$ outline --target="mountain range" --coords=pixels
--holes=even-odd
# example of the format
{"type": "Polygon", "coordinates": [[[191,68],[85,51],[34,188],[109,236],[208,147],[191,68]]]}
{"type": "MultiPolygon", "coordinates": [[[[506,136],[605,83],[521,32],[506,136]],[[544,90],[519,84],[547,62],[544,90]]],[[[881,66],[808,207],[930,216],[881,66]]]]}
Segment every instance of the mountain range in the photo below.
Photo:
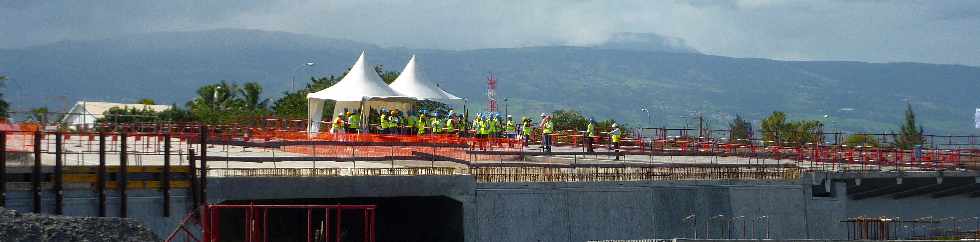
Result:
{"type": "Polygon", "coordinates": [[[558,109],[574,109],[599,119],[613,118],[635,126],[697,126],[694,116],[703,115],[712,128],[721,128],[737,114],[756,123],[773,111],[785,111],[791,119],[817,119],[825,122],[831,130],[877,132],[897,131],[907,102],[911,103],[927,133],[978,133],[973,126],[973,113],[980,103],[980,67],[915,63],[875,63],[844,61],[786,61],[752,58],[735,58],[703,54],[676,38],[640,33],[618,33],[604,43],[588,46],[550,46],[464,50],[410,49],[293,33],[234,29],[186,32],[157,32],[99,40],[71,40],[18,49],[0,49],[0,75],[9,76],[3,94],[17,112],[44,105],[53,110],[63,110],[76,100],[100,100],[128,102],[147,97],[166,104],[184,104],[199,86],[223,80],[240,82],[257,81],[265,87],[267,96],[275,98],[290,87],[290,80],[296,79],[296,87],[304,86],[310,76],[338,75],[351,65],[361,51],[366,51],[369,62],[398,72],[413,53],[427,77],[454,94],[468,98],[468,105],[480,110],[486,102],[486,78],[491,73],[498,79],[497,95],[499,105],[510,113],[529,116],[558,109]],[[316,62],[313,67],[303,67],[305,62],[316,62]]]}

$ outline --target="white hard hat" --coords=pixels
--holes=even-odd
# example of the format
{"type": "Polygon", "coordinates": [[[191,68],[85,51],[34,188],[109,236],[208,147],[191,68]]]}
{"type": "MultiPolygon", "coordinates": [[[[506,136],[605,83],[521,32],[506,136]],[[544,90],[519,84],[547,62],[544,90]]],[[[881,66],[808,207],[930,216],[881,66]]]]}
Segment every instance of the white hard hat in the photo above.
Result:
{"type": "Polygon", "coordinates": [[[546,115],[546,113],[541,113],[540,115],[541,117],[545,117],[546,115]]]}
{"type": "Polygon", "coordinates": [[[617,125],[618,124],[614,123],[610,126],[615,127],[617,127],[617,125]]]}

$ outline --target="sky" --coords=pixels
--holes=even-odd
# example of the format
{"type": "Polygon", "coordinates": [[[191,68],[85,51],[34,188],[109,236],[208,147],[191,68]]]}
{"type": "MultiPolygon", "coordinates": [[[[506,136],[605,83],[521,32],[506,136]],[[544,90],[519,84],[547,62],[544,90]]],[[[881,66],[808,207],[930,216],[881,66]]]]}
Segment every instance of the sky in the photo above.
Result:
{"type": "Polygon", "coordinates": [[[891,1],[877,0],[813,0],[790,1],[762,0],[693,0],[687,1],[653,0],[591,1],[561,0],[412,1],[326,0],[184,0],[150,1],[116,0],[94,1],[60,0],[39,1],[27,0],[0,0],[0,48],[20,48],[66,40],[101,39],[148,32],[204,30],[222,28],[236,28],[291,32],[410,48],[455,49],[500,48],[551,45],[581,45],[600,44],[616,32],[652,33],[679,38],[702,53],[724,56],[766,58],[786,60],[840,60],[882,62],[918,62],[980,66],[980,1],[968,0],[891,1]]]}

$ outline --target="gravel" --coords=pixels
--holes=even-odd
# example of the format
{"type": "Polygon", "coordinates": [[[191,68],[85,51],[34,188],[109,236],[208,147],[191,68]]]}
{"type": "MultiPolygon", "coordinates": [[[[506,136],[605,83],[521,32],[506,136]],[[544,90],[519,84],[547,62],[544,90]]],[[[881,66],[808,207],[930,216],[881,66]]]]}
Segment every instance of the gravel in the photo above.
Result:
{"type": "Polygon", "coordinates": [[[133,219],[121,218],[78,217],[36,214],[30,213],[21,213],[11,210],[0,208],[0,241],[122,241],[161,241],[149,229],[133,219]]]}

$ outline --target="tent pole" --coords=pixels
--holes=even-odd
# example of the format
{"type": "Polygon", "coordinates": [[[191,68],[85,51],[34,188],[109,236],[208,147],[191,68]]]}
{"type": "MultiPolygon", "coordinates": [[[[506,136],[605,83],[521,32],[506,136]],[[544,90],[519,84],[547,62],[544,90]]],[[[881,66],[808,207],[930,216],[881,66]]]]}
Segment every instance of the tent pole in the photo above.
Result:
{"type": "MultiPolygon", "coordinates": [[[[359,121],[361,124],[360,123],[361,130],[367,129],[368,133],[370,129],[371,128],[367,126],[366,121],[370,118],[368,115],[369,112],[365,112],[364,107],[365,98],[363,96],[360,103],[359,112],[360,112],[362,117],[359,121]]],[[[359,129],[359,133],[367,133],[367,132],[360,132],[360,130],[359,129]]]]}

